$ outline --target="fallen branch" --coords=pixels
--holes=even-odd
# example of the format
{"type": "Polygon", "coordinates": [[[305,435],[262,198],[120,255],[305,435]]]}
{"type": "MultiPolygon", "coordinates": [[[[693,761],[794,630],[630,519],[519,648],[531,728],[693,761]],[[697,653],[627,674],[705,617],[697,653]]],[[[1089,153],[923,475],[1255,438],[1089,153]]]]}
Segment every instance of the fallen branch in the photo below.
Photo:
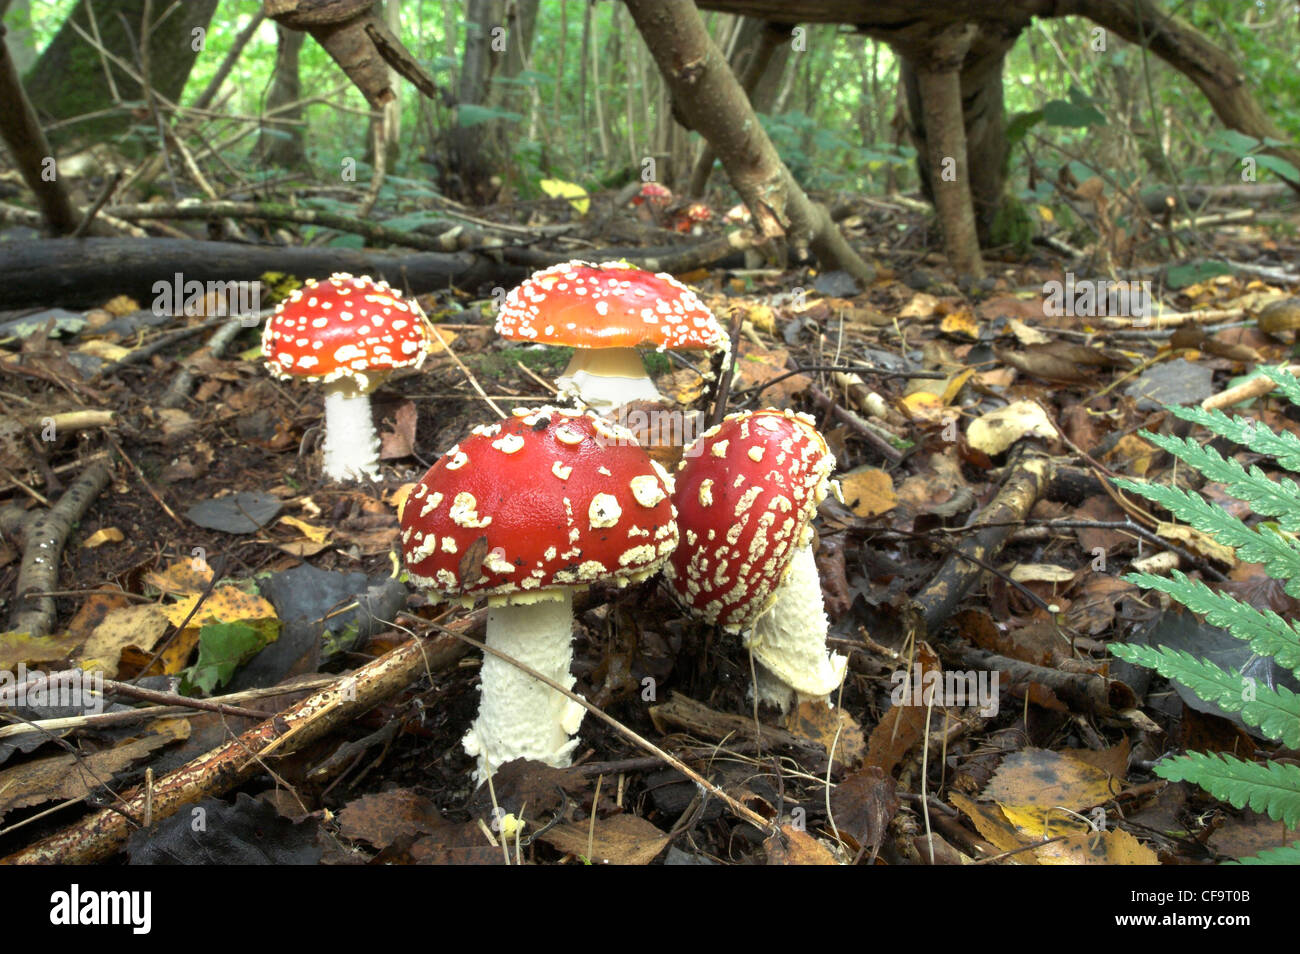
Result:
{"type": "MultiPolygon", "coordinates": [[[[211,336],[204,348],[199,349],[191,359],[206,352],[210,357],[219,358],[239,333],[247,327],[256,327],[252,324],[245,325],[242,319],[230,318],[211,336]]],[[[195,375],[186,363],[178,372],[160,401],[160,407],[167,409],[179,408],[187,399],[194,384],[195,375]]]]}
{"type": "Polygon", "coordinates": [[[68,489],[54,506],[37,520],[26,535],[22,562],[15,588],[15,601],[9,620],[9,629],[36,637],[48,634],[55,618],[55,604],[52,597],[26,595],[58,589],[58,567],[64,545],[73,525],[79,521],[110,479],[112,471],[108,461],[99,461],[90,465],[68,489]]]}
{"type": "Polygon", "coordinates": [[[912,605],[922,617],[929,633],[950,616],[959,602],[986,570],[983,566],[1001,547],[1015,526],[1023,525],[1034,505],[1043,495],[1050,481],[1051,467],[1047,460],[1036,458],[1008,467],[1010,474],[997,496],[966,526],[980,529],[958,544],[935,576],[912,600],[912,605]]]}
{"type": "MultiPolygon", "coordinates": [[[[427,640],[413,639],[338,680],[294,706],[155,781],[150,791],[141,785],[123,793],[116,805],[89,815],[57,833],[0,860],[0,864],[87,864],[103,861],[121,850],[148,810],[154,823],[174,814],[187,804],[225,793],[253,775],[263,764],[262,758],[272,750],[285,756],[320,738],[405,688],[420,675],[446,669],[465,653],[465,645],[450,635],[427,640]]],[[[448,629],[466,628],[485,617],[468,617],[448,625],[448,629]]]]}

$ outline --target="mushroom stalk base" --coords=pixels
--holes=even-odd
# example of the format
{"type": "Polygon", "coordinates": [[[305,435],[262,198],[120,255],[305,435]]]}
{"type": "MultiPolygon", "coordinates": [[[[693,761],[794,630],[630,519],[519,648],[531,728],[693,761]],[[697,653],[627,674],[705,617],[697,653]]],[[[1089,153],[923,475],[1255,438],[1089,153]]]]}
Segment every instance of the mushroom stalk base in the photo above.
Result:
{"type": "MultiPolygon", "coordinates": [[[[474,780],[481,785],[500,765],[517,758],[533,759],[555,767],[569,766],[578,741],[574,737],[585,713],[584,708],[508,662],[486,653],[481,670],[481,701],[478,717],[462,742],[466,752],[479,760],[474,780]]],[[[569,690],[576,682],[570,671],[572,656],[572,592],[564,589],[555,598],[519,605],[490,606],[485,644],[529,666],[569,690]]]]}
{"type": "Polygon", "coordinates": [[[582,403],[601,413],[606,412],[635,401],[645,401],[660,403],[663,399],[648,375],[642,358],[636,348],[603,348],[597,349],[577,348],[563,375],[555,380],[561,396],[578,398],[582,403]]]}
{"type": "Polygon", "coordinates": [[[337,481],[379,479],[378,460],[380,444],[374,429],[368,393],[357,389],[354,382],[346,377],[328,385],[325,396],[325,435],[323,449],[323,472],[331,479],[337,481]]]}
{"type": "Polygon", "coordinates": [[[786,712],[791,701],[818,700],[829,703],[829,695],[840,685],[848,660],[841,654],[828,654],[825,639],[828,626],[812,546],[806,545],[797,550],[771,608],[756,621],[746,641],[757,662],[755,692],[759,700],[786,712]]]}

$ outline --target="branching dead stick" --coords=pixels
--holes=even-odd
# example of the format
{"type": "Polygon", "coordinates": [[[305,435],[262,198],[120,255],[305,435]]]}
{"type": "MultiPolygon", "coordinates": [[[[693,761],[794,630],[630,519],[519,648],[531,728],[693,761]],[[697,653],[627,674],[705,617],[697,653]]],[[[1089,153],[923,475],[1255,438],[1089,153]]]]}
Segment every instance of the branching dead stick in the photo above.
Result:
{"type": "MultiPolygon", "coordinates": [[[[320,738],[406,687],[422,674],[449,668],[465,651],[464,644],[451,635],[428,640],[412,639],[276,716],[155,781],[150,794],[141,785],[123,793],[120,804],[92,814],[57,833],[0,860],[0,864],[88,864],[106,860],[122,848],[149,802],[153,821],[169,817],[188,804],[229,791],[260,770],[262,757],[273,749],[284,756],[320,738]]],[[[448,626],[471,625],[476,620],[471,616],[448,626]]]]}
{"type": "Polygon", "coordinates": [[[10,630],[35,636],[48,635],[55,617],[55,604],[53,598],[30,596],[26,594],[58,589],[58,567],[63,547],[73,525],[79,521],[94,500],[110,480],[112,470],[108,461],[98,461],[89,466],[50,510],[36,521],[26,536],[22,562],[15,589],[15,603],[9,619],[10,630]]]}
{"type": "Polygon", "coordinates": [[[820,407],[830,409],[834,417],[847,425],[868,442],[886,459],[896,463],[902,461],[905,453],[896,447],[876,428],[853,411],[845,407],[814,385],[810,385],[807,392],[820,407]]]}
{"type": "Polygon", "coordinates": [[[1047,687],[1074,709],[1085,711],[1097,716],[1116,717],[1121,710],[1132,708],[1137,704],[1132,689],[1122,682],[1091,673],[1071,672],[1037,665],[974,648],[963,648],[960,653],[962,665],[985,670],[997,670],[1008,675],[1015,683],[1037,683],[1047,687]]]}
{"type": "MultiPolygon", "coordinates": [[[[187,367],[182,367],[167,389],[160,403],[161,408],[176,409],[186,402],[194,382],[194,373],[187,367]]],[[[220,357],[228,346],[245,326],[240,318],[231,318],[211,336],[205,348],[214,357],[220,357]]]]}
{"type": "Polygon", "coordinates": [[[1051,466],[1049,461],[1036,457],[1009,468],[1010,475],[996,497],[967,526],[981,528],[960,544],[928,584],[914,597],[912,604],[922,615],[930,632],[951,615],[959,602],[986,570],[967,556],[985,562],[1000,549],[1014,526],[1022,525],[1037,501],[1043,494],[1050,480],[1051,466]]]}

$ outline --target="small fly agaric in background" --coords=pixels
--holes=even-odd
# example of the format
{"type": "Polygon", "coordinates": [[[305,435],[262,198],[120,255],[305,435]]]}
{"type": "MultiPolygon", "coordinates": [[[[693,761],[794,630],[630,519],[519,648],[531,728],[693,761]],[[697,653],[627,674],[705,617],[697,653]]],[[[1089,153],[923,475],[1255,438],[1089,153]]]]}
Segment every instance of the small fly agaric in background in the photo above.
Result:
{"type": "MultiPolygon", "coordinates": [[[[510,420],[478,427],[434,465],[405,499],[401,516],[403,557],[413,582],[445,597],[471,603],[482,596],[488,598],[487,646],[520,661],[567,689],[572,688],[572,593],[602,581],[624,586],[654,574],[677,543],[678,535],[671,498],[672,478],[638,446],[628,431],[588,413],[545,407],[515,410],[510,420]]],[[[481,783],[503,763],[522,756],[556,766],[569,765],[584,708],[513,665],[487,653],[481,669],[482,694],[479,715],[463,743],[468,753],[478,757],[477,781],[481,783]]]]}
{"type": "Polygon", "coordinates": [[[711,220],[712,216],[712,211],[706,204],[696,202],[691,204],[677,214],[675,221],[675,227],[678,232],[700,235],[703,230],[703,224],[711,220]]]}
{"type": "Polygon", "coordinates": [[[786,710],[792,697],[825,701],[843,678],[847,659],[839,654],[828,655],[825,641],[828,625],[811,543],[813,518],[828,489],[835,460],[809,417],[791,411],[769,410],[731,414],[686,449],[677,473],[675,498],[682,541],[664,572],[679,596],[700,616],[730,632],[748,632],[746,643],[758,664],[755,690],[759,700],[786,710]]]}
{"type": "Polygon", "coordinates": [[[332,480],[378,479],[379,444],[371,416],[369,393],[394,369],[421,366],[432,345],[426,318],[418,304],[404,300],[383,281],[338,272],[322,283],[312,278],[278,305],[263,330],[262,349],[268,370],[279,379],[295,378],[326,385],[323,471],[332,480]]]}
{"type": "Polygon", "coordinates": [[[672,203],[674,197],[672,192],[666,187],[654,182],[645,182],[631,200],[631,204],[646,218],[657,221],[666,208],[672,203]]]}
{"type": "Polygon", "coordinates": [[[505,338],[575,347],[575,353],[563,375],[556,380],[562,396],[575,396],[584,404],[603,413],[634,401],[663,402],[636,349],[644,344],[659,349],[729,351],[730,343],[726,332],[695,293],[668,274],[647,272],[623,262],[590,263],[574,260],[539,271],[507,295],[496,320],[496,331],[505,338]]]}

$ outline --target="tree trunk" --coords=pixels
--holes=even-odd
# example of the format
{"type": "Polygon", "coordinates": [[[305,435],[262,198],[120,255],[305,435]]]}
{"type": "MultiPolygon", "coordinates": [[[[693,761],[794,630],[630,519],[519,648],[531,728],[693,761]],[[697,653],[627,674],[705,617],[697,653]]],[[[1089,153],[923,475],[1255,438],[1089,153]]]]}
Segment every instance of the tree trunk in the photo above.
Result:
{"type": "Polygon", "coordinates": [[[0,135],[26,183],[35,195],[47,225],[54,234],[71,234],[77,227],[80,217],[72,205],[64,183],[57,175],[57,167],[52,164],[52,151],[38,121],[34,110],[24,91],[15,66],[7,51],[6,28],[0,23],[0,135]]]}
{"type": "MultiPolygon", "coordinates": [[[[756,113],[765,113],[771,109],[790,50],[789,43],[792,27],[744,17],[730,65],[756,113]]],[[[688,193],[693,197],[701,197],[706,189],[717,156],[707,141],[703,145],[692,174],[688,193]]]]}
{"type": "MultiPolygon", "coordinates": [[[[300,53],[306,34],[277,23],[277,52],[270,89],[265,104],[265,110],[270,111],[301,100],[299,64],[300,53]]],[[[291,169],[305,167],[308,162],[305,150],[302,125],[275,125],[262,128],[256,150],[266,164],[291,169]]],[[[302,107],[295,107],[276,114],[277,118],[288,120],[302,120],[302,107]]]]}
{"type": "MultiPolygon", "coordinates": [[[[64,120],[128,103],[137,103],[145,98],[143,90],[132,74],[136,74],[145,0],[80,0],[27,76],[27,91],[45,119],[64,120]],[[82,34],[93,37],[97,34],[110,57],[104,59],[82,34]]],[[[191,0],[182,4],[152,3],[148,50],[151,86],[156,94],[173,103],[179,100],[202,43],[193,31],[206,29],[219,0],[191,0]]],[[[50,135],[55,145],[79,135],[102,139],[122,132],[134,121],[130,109],[123,108],[114,113],[60,128],[50,135]]]]}
{"type": "Polygon", "coordinates": [[[810,247],[825,269],[844,269],[866,284],[872,280],[876,270],[852,250],[823,207],[810,201],[782,163],[736,79],[706,29],[693,3],[664,4],[653,0],[628,0],[628,7],[673,96],[675,115],[687,126],[696,130],[715,147],[731,182],[751,210],[758,235],[767,240],[781,240],[799,254],[810,247]]]}
{"type": "Polygon", "coordinates": [[[913,114],[913,125],[921,126],[929,185],[934,201],[949,261],[958,272],[978,277],[984,274],[976,228],[963,110],[960,70],[978,29],[973,24],[953,25],[930,40],[929,49],[912,65],[920,102],[919,118],[913,114]]]}

